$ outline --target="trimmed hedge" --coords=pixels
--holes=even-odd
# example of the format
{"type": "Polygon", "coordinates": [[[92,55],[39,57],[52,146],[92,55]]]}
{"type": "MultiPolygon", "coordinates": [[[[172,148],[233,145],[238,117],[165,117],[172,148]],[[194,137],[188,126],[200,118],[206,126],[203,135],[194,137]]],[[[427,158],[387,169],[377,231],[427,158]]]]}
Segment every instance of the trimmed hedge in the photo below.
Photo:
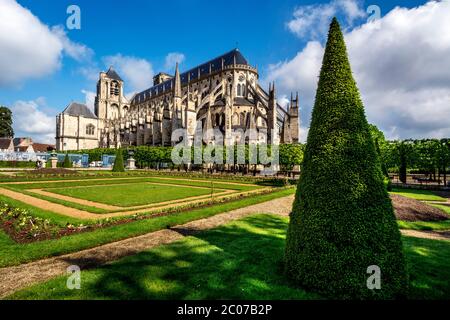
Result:
{"type": "Polygon", "coordinates": [[[33,161],[0,161],[0,168],[34,168],[36,167],[36,163],[33,161]]]}
{"type": "MultiPolygon", "coordinates": [[[[128,157],[128,153],[126,151],[129,149],[135,151],[133,156],[136,161],[137,166],[141,168],[148,167],[158,168],[160,163],[172,163],[171,155],[172,153],[173,147],[150,146],[137,146],[139,147],[122,148],[122,152],[125,161],[128,157]]],[[[281,144],[279,147],[279,161],[282,169],[288,170],[292,170],[295,165],[300,165],[303,159],[303,144],[281,144]]],[[[107,148],[97,148],[97,149],[74,151],[68,153],[89,154],[89,161],[101,161],[103,154],[113,155],[117,153],[117,149],[107,148]]],[[[246,145],[244,150],[246,163],[249,161],[250,153],[250,149],[248,145],[246,145]]],[[[196,150],[196,147],[192,147],[191,152],[191,160],[193,163],[194,157],[194,153],[197,151],[203,153],[205,147],[201,147],[203,150],[196,150]]],[[[215,151],[223,153],[223,160],[227,159],[226,154],[226,148],[217,148],[215,151]]],[[[234,148],[234,159],[237,160],[237,147],[234,148]]],[[[269,144],[267,148],[270,157],[272,148],[269,144]]],[[[264,159],[258,158],[258,163],[262,162],[264,159]]]]}
{"type": "Polygon", "coordinates": [[[125,172],[123,154],[122,155],[122,150],[120,147],[118,150],[117,148],[116,156],[112,170],[114,172],[125,172]]]}
{"type": "Polygon", "coordinates": [[[285,271],[294,281],[305,288],[316,291],[328,297],[340,299],[389,299],[405,296],[407,292],[407,276],[400,235],[389,196],[383,183],[383,175],[380,161],[370,132],[357,86],[353,78],[342,33],[338,22],[335,17],[331,24],[320,76],[304,158],[303,165],[287,235],[285,259],[285,271]],[[369,277],[368,266],[377,265],[381,271],[381,289],[368,289],[367,283],[369,277]]]}
{"type": "Polygon", "coordinates": [[[62,165],[63,168],[72,168],[73,166],[72,162],[69,157],[68,153],[66,153],[63,164],[62,165]]]}

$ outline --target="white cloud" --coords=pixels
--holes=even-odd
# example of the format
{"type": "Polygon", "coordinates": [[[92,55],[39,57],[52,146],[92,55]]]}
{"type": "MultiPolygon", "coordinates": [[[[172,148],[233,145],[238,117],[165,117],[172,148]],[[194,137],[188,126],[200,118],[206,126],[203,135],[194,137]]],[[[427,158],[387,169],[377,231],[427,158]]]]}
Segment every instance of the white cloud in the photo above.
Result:
{"type": "Polygon", "coordinates": [[[0,0],[0,86],[9,86],[19,84],[23,81],[32,78],[39,78],[53,73],[61,67],[61,61],[63,54],[79,61],[83,61],[93,55],[93,51],[84,45],[72,42],[67,36],[61,26],[58,26],[50,28],[42,22],[27,9],[23,7],[14,0],[0,0]]]}
{"type": "Polygon", "coordinates": [[[104,57],[104,62],[106,66],[113,66],[118,73],[123,78],[125,82],[125,86],[131,86],[131,91],[141,91],[149,88],[152,84],[154,74],[152,64],[148,61],[144,59],[130,56],[124,56],[120,54],[116,54],[118,55],[104,57]]]}
{"type": "Polygon", "coordinates": [[[351,27],[356,19],[366,17],[366,12],[362,9],[362,4],[360,0],[334,0],[328,3],[298,6],[293,13],[293,19],[288,22],[287,25],[288,29],[300,38],[306,38],[321,39],[327,32],[330,19],[338,14],[345,17],[346,27],[351,27]]]}
{"type": "Polygon", "coordinates": [[[19,100],[14,103],[11,108],[13,115],[13,125],[16,136],[31,136],[35,142],[50,143],[55,144],[55,117],[48,115],[43,109],[47,109],[46,103],[44,98],[41,97],[34,100],[26,101],[19,100]]]}
{"type": "Polygon", "coordinates": [[[0,85],[7,85],[16,83],[27,78],[34,78],[43,76],[52,73],[60,67],[60,59],[63,48],[63,45],[58,37],[47,26],[43,24],[29,11],[12,0],[0,0],[0,85]]]}
{"type": "Polygon", "coordinates": [[[90,48],[83,44],[77,43],[70,40],[67,36],[67,34],[62,26],[55,26],[51,28],[52,33],[56,35],[60,41],[63,46],[64,53],[70,57],[79,62],[83,62],[87,61],[90,62],[95,52],[90,48]]]}
{"type": "Polygon", "coordinates": [[[165,70],[172,71],[176,68],[175,67],[176,63],[177,63],[181,64],[185,59],[185,55],[182,53],[176,52],[172,52],[168,54],[167,55],[165,59],[165,70]]]}
{"type": "MultiPolygon", "coordinates": [[[[442,31],[450,29],[450,2],[430,2],[416,8],[396,8],[377,21],[364,24],[345,34],[352,69],[364,102],[369,122],[373,123],[383,130],[388,138],[417,138],[450,136],[450,123],[447,118],[450,113],[450,74],[448,70],[450,63],[450,33],[442,31]]],[[[300,102],[302,110],[302,130],[308,127],[324,50],[320,42],[310,41],[293,59],[269,66],[266,82],[275,80],[280,94],[288,94],[292,91],[300,90],[300,102]]]]}
{"type": "Polygon", "coordinates": [[[91,91],[83,89],[83,90],[80,91],[85,95],[85,103],[91,111],[94,111],[95,100],[96,96],[96,92],[91,91]]]}

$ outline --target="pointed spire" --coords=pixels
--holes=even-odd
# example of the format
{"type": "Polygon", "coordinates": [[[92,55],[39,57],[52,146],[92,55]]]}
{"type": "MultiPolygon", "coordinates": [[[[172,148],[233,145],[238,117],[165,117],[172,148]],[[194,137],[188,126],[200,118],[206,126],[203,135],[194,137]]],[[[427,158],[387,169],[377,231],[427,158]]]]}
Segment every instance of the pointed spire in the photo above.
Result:
{"type": "Polygon", "coordinates": [[[181,89],[181,82],[179,70],[178,66],[178,62],[177,61],[176,65],[174,81],[174,97],[182,98],[180,97],[182,96],[181,89]]]}

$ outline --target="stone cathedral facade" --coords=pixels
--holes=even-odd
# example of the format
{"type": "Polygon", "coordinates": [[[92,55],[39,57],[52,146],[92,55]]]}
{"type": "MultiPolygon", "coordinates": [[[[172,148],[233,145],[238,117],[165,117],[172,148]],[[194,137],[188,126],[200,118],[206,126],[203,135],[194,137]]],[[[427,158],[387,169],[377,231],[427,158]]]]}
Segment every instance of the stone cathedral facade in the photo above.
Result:
{"type": "Polygon", "coordinates": [[[101,72],[98,80],[94,114],[84,104],[72,103],[61,113],[57,116],[57,130],[56,137],[58,150],[76,150],[100,147],[120,147],[146,145],[163,146],[170,146],[182,141],[189,145],[193,143],[194,137],[201,134],[204,144],[217,143],[217,138],[206,134],[212,130],[222,136],[223,142],[228,145],[242,141],[246,143],[297,143],[299,139],[299,98],[292,96],[286,110],[276,102],[275,84],[270,84],[267,92],[258,84],[258,70],[250,65],[237,48],[218,57],[182,73],[179,72],[177,64],[174,76],[162,72],[154,76],[152,87],[133,96],[130,101],[123,94],[124,82],[112,67],[106,72],[101,72]],[[172,138],[172,132],[181,128],[184,136],[172,138]]]}

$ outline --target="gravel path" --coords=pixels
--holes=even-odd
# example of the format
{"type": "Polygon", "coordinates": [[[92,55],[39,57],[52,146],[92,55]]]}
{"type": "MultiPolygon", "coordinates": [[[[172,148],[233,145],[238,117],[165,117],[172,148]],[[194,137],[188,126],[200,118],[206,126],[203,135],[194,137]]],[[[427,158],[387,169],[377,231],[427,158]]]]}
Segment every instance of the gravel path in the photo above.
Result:
{"type": "Polygon", "coordinates": [[[425,239],[440,240],[450,240],[450,231],[420,231],[414,230],[402,229],[401,231],[402,235],[407,236],[421,238],[425,239]]]}

